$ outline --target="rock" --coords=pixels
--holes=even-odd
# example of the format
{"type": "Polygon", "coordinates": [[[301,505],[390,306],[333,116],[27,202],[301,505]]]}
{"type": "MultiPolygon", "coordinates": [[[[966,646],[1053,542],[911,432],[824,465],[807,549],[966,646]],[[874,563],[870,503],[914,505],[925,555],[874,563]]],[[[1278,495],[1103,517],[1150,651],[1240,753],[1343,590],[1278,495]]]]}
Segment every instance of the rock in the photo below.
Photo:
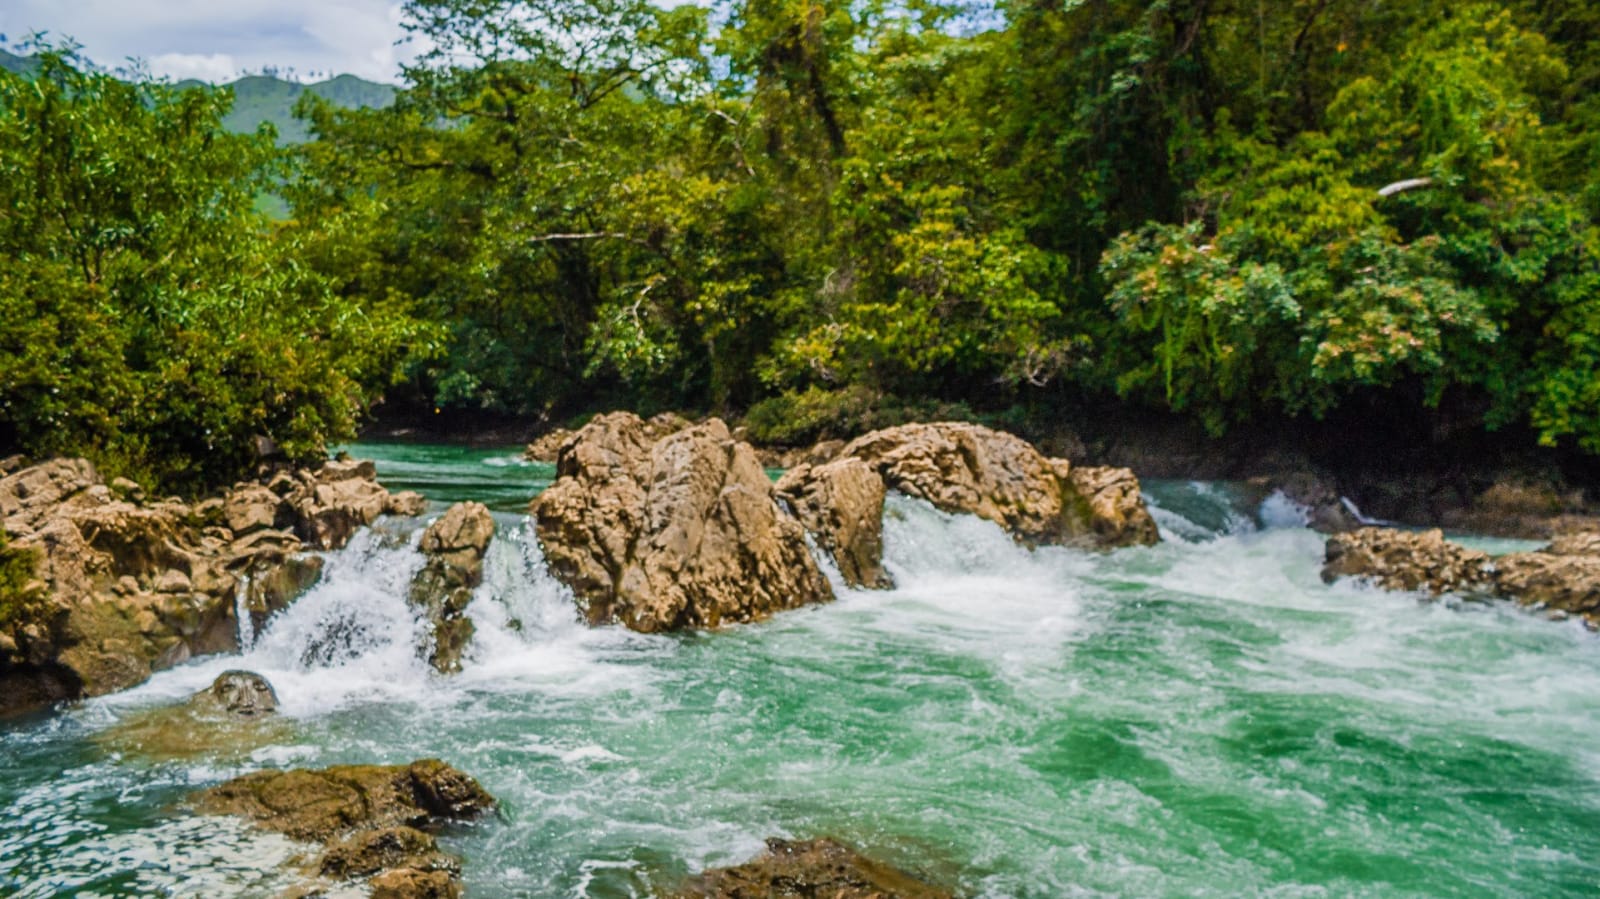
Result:
{"type": "Polygon", "coordinates": [[[320,770],[265,771],[241,777],[193,795],[190,803],[203,814],[240,816],[265,829],[324,846],[312,869],[320,876],[342,881],[368,878],[372,896],[414,897],[461,896],[458,861],[439,850],[431,832],[444,822],[474,820],[494,809],[495,801],[473,778],[437,760],[422,760],[407,766],[341,766],[320,770]]]}
{"type": "Polygon", "coordinates": [[[143,503],[147,498],[144,489],[136,482],[124,477],[114,478],[109,486],[115,498],[135,503],[143,503]]]}
{"type": "Polygon", "coordinates": [[[404,491],[390,495],[384,514],[406,517],[417,517],[426,511],[428,503],[423,495],[414,491],[404,491]]]}
{"type": "Polygon", "coordinates": [[[1600,533],[1583,533],[1558,537],[1552,544],[1539,551],[1506,555],[1495,560],[1495,584],[1498,592],[1521,603],[1564,613],[1581,615],[1593,623],[1600,624],[1600,533]]]}
{"type": "Polygon", "coordinates": [[[1412,532],[1386,528],[1369,527],[1335,535],[1327,541],[1322,578],[1327,583],[1346,576],[1365,578],[1386,589],[1439,593],[1483,590],[1493,582],[1489,554],[1468,549],[1445,540],[1440,530],[1412,532]]]}
{"type": "Polygon", "coordinates": [[[882,520],[886,491],[883,479],[859,458],[846,457],[836,461],[814,466],[808,462],[788,471],[776,486],[776,492],[791,504],[800,521],[832,557],[846,583],[852,586],[886,590],[894,585],[882,564],[882,520]]]}
{"type": "Polygon", "coordinates": [[[575,432],[561,427],[550,431],[540,437],[526,447],[524,453],[524,458],[529,461],[552,464],[556,461],[563,444],[573,437],[575,432]]]}
{"type": "Polygon", "coordinates": [[[427,652],[429,661],[437,670],[447,673],[460,670],[460,658],[473,633],[473,623],[464,615],[474,590],[482,581],[483,559],[494,534],[495,522],[487,507],[480,503],[466,502],[453,505],[424,531],[418,546],[428,560],[412,581],[408,595],[409,601],[424,612],[432,626],[432,642],[427,652]]]}
{"type": "Polygon", "coordinates": [[[197,793],[191,802],[204,814],[229,814],[243,817],[264,828],[304,841],[324,843],[359,830],[402,826],[423,829],[443,821],[475,819],[494,808],[495,800],[471,777],[438,760],[430,759],[397,766],[359,765],[339,766],[318,770],[272,770],[246,775],[197,793]]]}
{"type": "Polygon", "coordinates": [[[210,687],[195,696],[197,701],[224,714],[247,718],[270,714],[276,711],[278,706],[277,696],[271,684],[262,676],[253,672],[232,669],[218,676],[210,687]]]}
{"type": "Polygon", "coordinates": [[[420,497],[392,496],[375,482],[372,463],[334,461],[316,472],[274,476],[269,486],[242,483],[226,495],[193,506],[172,498],[146,503],[127,481],[112,490],[86,460],[58,459],[7,473],[0,481],[0,515],[16,547],[34,553],[42,600],[0,622],[0,715],[42,702],[99,695],[139,684],[157,670],[199,656],[238,649],[239,624],[233,616],[242,583],[255,628],[311,586],[321,573],[322,560],[301,555],[305,545],[288,527],[310,534],[318,548],[337,548],[358,528],[390,509],[419,506],[420,497]]]}
{"type": "Polygon", "coordinates": [[[1137,479],[1123,469],[1091,470],[1076,478],[1068,461],[1047,459],[1023,439],[977,425],[947,422],[906,425],[872,432],[847,444],[839,456],[860,458],[882,477],[889,488],[926,501],[947,512],[973,514],[999,524],[1028,545],[1051,544],[1081,545],[1096,548],[1153,544],[1159,540],[1158,530],[1139,497],[1137,479]]]}
{"type": "Polygon", "coordinates": [[[653,442],[643,421],[629,412],[595,418],[561,449],[557,481],[530,506],[551,572],[571,587],[592,623],[616,620],[633,629],[649,632],[759,620],[777,611],[832,599],[831,589],[806,547],[803,527],[779,507],[772,487],[750,446],[732,439],[724,422],[714,419],[653,442]]]}
{"type": "Polygon", "coordinates": [[[222,511],[222,523],[237,535],[243,536],[260,530],[280,527],[280,519],[288,509],[282,499],[264,486],[249,484],[237,486],[224,501],[222,511]]]}
{"type": "Polygon", "coordinates": [[[13,472],[0,479],[0,526],[9,534],[19,536],[37,530],[44,516],[56,510],[75,495],[85,492],[92,486],[100,483],[99,475],[90,463],[83,459],[53,459],[45,463],[13,472]]]}
{"type": "Polygon", "coordinates": [[[833,839],[794,841],[768,839],[766,855],[740,866],[709,870],[693,878],[672,896],[676,899],[756,899],[760,897],[794,897],[798,899],[953,899],[953,893],[862,855],[833,839]]]}
{"type": "Polygon", "coordinates": [[[458,876],[449,871],[421,869],[413,867],[405,867],[387,871],[371,879],[369,883],[372,899],[457,899],[464,894],[458,876]]]}

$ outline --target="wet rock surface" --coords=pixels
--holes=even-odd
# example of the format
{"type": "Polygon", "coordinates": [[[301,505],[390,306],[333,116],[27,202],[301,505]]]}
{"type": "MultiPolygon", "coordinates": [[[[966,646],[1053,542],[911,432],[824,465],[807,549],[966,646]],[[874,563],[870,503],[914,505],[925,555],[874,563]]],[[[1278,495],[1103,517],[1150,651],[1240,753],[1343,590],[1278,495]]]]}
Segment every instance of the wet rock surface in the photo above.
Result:
{"type": "MultiPolygon", "coordinates": [[[[340,766],[319,770],[264,771],[238,778],[191,796],[191,806],[202,814],[240,816],[267,830],[322,847],[307,873],[324,881],[366,880],[371,894],[406,899],[461,896],[460,861],[438,849],[434,834],[443,824],[476,820],[494,809],[496,801],[471,777],[436,759],[395,766],[340,766]]],[[[312,882],[305,895],[318,894],[317,883],[312,882]]]]}
{"type": "Polygon", "coordinates": [[[227,671],[217,677],[211,685],[180,705],[134,711],[96,739],[101,745],[120,754],[155,760],[184,759],[205,756],[215,759],[241,759],[262,746],[288,739],[292,737],[292,725],[275,714],[278,704],[276,692],[264,677],[251,671],[227,671]]]}
{"type": "Polygon", "coordinates": [[[136,484],[120,483],[114,491],[87,460],[58,458],[35,466],[14,468],[0,480],[0,520],[13,546],[35,554],[38,602],[0,624],[0,713],[60,700],[99,695],[134,686],[160,670],[198,656],[239,649],[236,604],[241,595],[257,627],[316,582],[323,562],[303,551],[341,547],[355,531],[383,514],[415,510],[421,498],[414,494],[393,495],[377,484],[371,463],[333,461],[318,470],[278,474],[265,484],[240,484],[223,496],[192,504],[170,499],[145,502],[136,484]]]}
{"type": "Polygon", "coordinates": [[[1421,591],[1432,594],[1457,593],[1499,596],[1545,610],[1555,616],[1580,615],[1593,627],[1600,626],[1600,533],[1566,534],[1540,550],[1493,557],[1445,540],[1440,531],[1410,532],[1381,528],[1366,528],[1329,539],[1323,575],[1325,582],[1348,576],[1365,578],[1387,589],[1421,591]]]}
{"type": "Polygon", "coordinates": [[[835,840],[825,838],[806,841],[767,840],[768,852],[751,862],[737,866],[709,870],[697,876],[671,895],[675,899],[872,899],[952,899],[953,893],[867,857],[835,840]]]}
{"type": "Polygon", "coordinates": [[[464,502],[452,506],[423,532],[419,546],[427,561],[411,583],[408,598],[412,605],[423,611],[431,625],[432,643],[425,651],[430,664],[443,673],[459,671],[462,656],[473,634],[473,624],[465,613],[474,591],[482,582],[484,557],[494,536],[495,522],[487,507],[478,502],[464,502]]]}
{"type": "Polygon", "coordinates": [[[1349,576],[1365,578],[1387,589],[1438,593],[1482,590],[1490,585],[1493,571],[1488,553],[1467,549],[1444,539],[1441,530],[1414,532],[1385,528],[1370,527],[1335,535],[1328,540],[1322,577],[1327,582],[1349,576]]]}
{"type": "Polygon", "coordinates": [[[882,522],[886,491],[883,480],[862,460],[849,457],[816,466],[806,463],[785,473],[776,486],[777,494],[788,502],[803,525],[816,539],[820,547],[832,556],[845,582],[851,586],[885,590],[894,584],[883,565],[882,522]]]}
{"type": "Polygon", "coordinates": [[[562,448],[556,482],[530,505],[551,572],[572,588],[591,623],[617,621],[633,629],[647,632],[755,621],[779,611],[832,599],[832,591],[806,546],[803,526],[784,511],[751,446],[733,439],[724,422],[714,419],[654,441],[645,422],[629,412],[597,417],[562,448]]]}
{"type": "Polygon", "coordinates": [[[1001,525],[1024,543],[1080,545],[1102,548],[1153,544],[1159,540],[1158,531],[1138,495],[1137,480],[1124,469],[1100,469],[1080,480],[1074,478],[1069,461],[1048,458],[1019,437],[973,424],[947,422],[908,425],[872,432],[845,445],[839,456],[859,458],[883,478],[888,488],[925,500],[947,512],[973,514],[1001,525]]]}

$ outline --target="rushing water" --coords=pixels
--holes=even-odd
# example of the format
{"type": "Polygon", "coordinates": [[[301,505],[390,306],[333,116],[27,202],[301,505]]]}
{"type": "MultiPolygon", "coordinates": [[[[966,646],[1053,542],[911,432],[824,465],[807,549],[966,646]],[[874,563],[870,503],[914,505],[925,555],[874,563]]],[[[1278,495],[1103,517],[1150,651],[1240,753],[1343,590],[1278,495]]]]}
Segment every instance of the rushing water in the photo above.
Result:
{"type": "Polygon", "coordinates": [[[474,897],[641,897],[695,869],[749,859],[767,836],[835,836],[978,897],[1155,896],[1593,896],[1600,888],[1600,637],[1502,605],[1439,603],[1318,579],[1322,544],[1281,501],[1246,511],[1217,485],[1148,484],[1166,543],[1104,555],[1057,549],[1027,552],[989,524],[894,498],[886,516],[887,561],[900,586],[891,592],[841,591],[838,602],[715,633],[657,637],[579,625],[569,597],[547,576],[522,507],[553,473],[503,452],[362,446],[391,486],[420,488],[434,500],[483,499],[501,524],[472,613],[479,632],[463,673],[432,675],[414,652],[419,630],[400,595],[418,564],[415,526],[391,522],[332,555],[324,583],[264,627],[243,657],[209,658],[160,675],[141,688],[0,728],[0,895],[275,895],[292,843],[174,810],[188,791],[261,767],[441,757],[476,775],[504,804],[496,819],[445,835],[474,897]],[[287,723],[238,748],[175,757],[150,751],[130,725],[239,666],[262,672],[277,686],[287,723]]]}

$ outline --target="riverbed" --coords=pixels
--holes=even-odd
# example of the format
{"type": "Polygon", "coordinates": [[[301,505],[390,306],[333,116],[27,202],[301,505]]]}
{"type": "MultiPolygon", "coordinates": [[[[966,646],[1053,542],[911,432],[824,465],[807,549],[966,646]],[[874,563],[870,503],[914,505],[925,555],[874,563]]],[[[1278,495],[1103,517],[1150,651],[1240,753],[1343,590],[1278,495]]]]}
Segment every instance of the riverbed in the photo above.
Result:
{"type": "Polygon", "coordinates": [[[832,836],[972,897],[1167,896],[1593,896],[1600,887],[1600,636],[1503,604],[1434,601],[1319,579],[1323,542],[1281,498],[1252,509],[1223,484],[1146,483],[1165,542],[1106,554],[1019,547],[994,525],[892,497],[886,513],[886,563],[898,586],[882,593],[839,588],[836,602],[713,633],[655,636],[581,625],[569,594],[547,575],[524,508],[555,473],[508,450],[369,444],[349,451],[375,459],[387,487],[422,490],[438,511],[460,498],[488,502],[500,524],[471,613],[478,633],[461,674],[441,677],[417,657],[419,627],[402,596],[418,565],[416,522],[384,522],[330,557],[323,583],[247,640],[243,655],[203,659],[160,674],[135,690],[0,724],[0,894],[20,896],[274,896],[293,844],[180,810],[186,793],[254,769],[439,757],[474,775],[503,803],[497,817],[444,835],[472,897],[644,897],[698,869],[748,860],[769,836],[832,836]],[[153,753],[130,726],[233,668],[258,670],[276,685],[286,722],[251,744],[193,754],[153,753]]]}

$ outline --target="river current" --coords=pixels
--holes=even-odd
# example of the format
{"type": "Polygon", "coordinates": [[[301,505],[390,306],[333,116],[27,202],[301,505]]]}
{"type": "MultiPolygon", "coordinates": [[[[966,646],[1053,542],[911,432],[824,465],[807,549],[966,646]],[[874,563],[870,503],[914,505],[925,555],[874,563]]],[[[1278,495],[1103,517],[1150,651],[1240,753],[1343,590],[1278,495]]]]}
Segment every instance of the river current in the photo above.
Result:
{"type": "Polygon", "coordinates": [[[179,806],[187,792],[262,768],[442,758],[476,776],[503,804],[494,819],[444,834],[441,845],[461,857],[471,897],[643,897],[699,868],[747,861],[769,836],[831,836],[974,897],[1173,896],[1593,896],[1600,891],[1600,636],[1502,604],[1439,602],[1319,579],[1323,540],[1283,501],[1246,509],[1221,484],[1147,483],[1164,543],[1106,554],[1018,547],[994,525],[893,497],[886,513],[886,561],[899,586],[883,593],[840,589],[837,602],[714,633],[661,636],[580,625],[569,595],[546,575],[524,506],[554,473],[507,452],[372,444],[351,452],[376,459],[386,486],[422,490],[436,505],[476,498],[493,507],[500,524],[471,613],[478,630],[462,674],[437,676],[415,654],[419,627],[401,596],[420,560],[416,524],[384,523],[330,556],[324,582],[254,635],[242,656],[210,657],[162,673],[138,689],[0,725],[0,896],[274,896],[286,885],[279,867],[297,847],[224,820],[187,817],[179,806]],[[283,721],[245,746],[153,752],[138,725],[233,667],[262,672],[278,689],[283,721]]]}

